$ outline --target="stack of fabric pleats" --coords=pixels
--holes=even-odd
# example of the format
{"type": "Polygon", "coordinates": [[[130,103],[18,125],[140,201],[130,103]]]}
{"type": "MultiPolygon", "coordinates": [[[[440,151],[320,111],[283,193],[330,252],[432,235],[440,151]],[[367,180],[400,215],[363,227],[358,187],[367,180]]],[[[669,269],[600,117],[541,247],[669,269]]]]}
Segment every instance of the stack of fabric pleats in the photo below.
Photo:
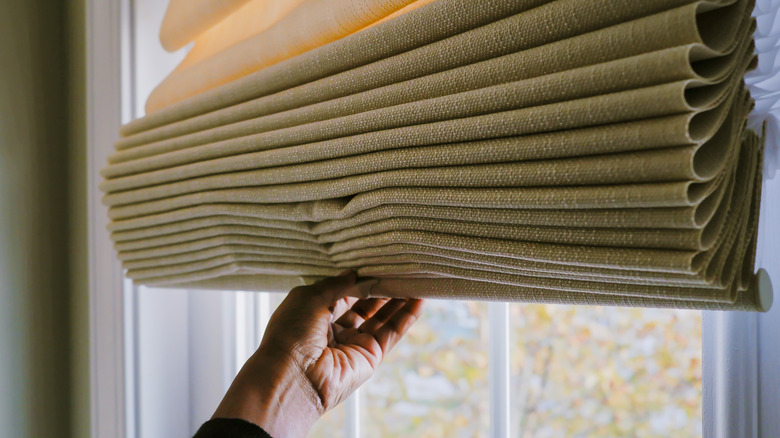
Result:
{"type": "Polygon", "coordinates": [[[352,34],[169,104],[124,126],[101,185],[112,222],[109,228],[128,277],[140,284],[171,287],[282,291],[354,267],[360,276],[378,278],[371,295],[766,311],[772,299],[765,275],[754,275],[763,145],[758,135],[744,127],[753,103],[744,85],[744,73],[754,67],[752,0],[587,0],[435,0],[352,34]]]}

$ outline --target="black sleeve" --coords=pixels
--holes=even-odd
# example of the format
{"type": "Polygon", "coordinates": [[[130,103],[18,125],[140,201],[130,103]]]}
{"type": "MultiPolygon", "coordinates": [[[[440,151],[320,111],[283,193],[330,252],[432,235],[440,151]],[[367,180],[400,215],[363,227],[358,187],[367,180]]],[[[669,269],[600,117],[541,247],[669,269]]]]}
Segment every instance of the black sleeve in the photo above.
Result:
{"type": "Polygon", "coordinates": [[[217,418],[208,421],[202,425],[196,433],[193,438],[273,438],[260,427],[252,423],[242,419],[226,418],[217,418]]]}

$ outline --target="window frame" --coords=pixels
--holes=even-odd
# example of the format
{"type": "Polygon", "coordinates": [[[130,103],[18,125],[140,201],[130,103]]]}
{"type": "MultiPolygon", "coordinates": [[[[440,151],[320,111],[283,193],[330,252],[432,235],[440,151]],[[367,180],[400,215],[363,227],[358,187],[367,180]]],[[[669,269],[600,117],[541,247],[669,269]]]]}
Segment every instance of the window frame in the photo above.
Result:
{"type": "MultiPolygon", "coordinates": [[[[121,123],[130,120],[135,112],[133,37],[133,0],[86,0],[86,65],[88,169],[89,270],[90,321],[90,392],[92,436],[135,437],[138,432],[136,397],[138,359],[135,354],[138,308],[137,289],[124,279],[106,228],[108,222],[106,208],[99,202],[103,194],[96,188],[101,178],[99,170],[106,162],[121,123]]],[[[705,438],[755,438],[780,436],[780,420],[771,407],[780,405],[780,336],[771,336],[780,332],[780,303],[770,312],[766,314],[731,312],[704,312],[703,324],[703,433],[705,438]]],[[[491,438],[506,438],[509,434],[509,344],[508,305],[504,303],[489,303],[491,337],[490,360],[491,438]]],[[[347,437],[359,437],[359,394],[347,401],[347,437]]],[[[248,345],[264,323],[259,310],[252,315],[254,334],[243,334],[248,345]]],[[[227,331],[228,318],[227,309],[219,322],[227,331]]],[[[222,363],[222,373],[230,365],[222,363]]],[[[254,346],[259,340],[255,336],[251,341],[254,346]]]]}

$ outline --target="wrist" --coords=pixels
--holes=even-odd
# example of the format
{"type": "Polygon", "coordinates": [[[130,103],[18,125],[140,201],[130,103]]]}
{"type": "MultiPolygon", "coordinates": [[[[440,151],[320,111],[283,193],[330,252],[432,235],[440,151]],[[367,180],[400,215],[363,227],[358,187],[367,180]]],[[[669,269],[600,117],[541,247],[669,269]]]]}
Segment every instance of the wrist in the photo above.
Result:
{"type": "Polygon", "coordinates": [[[265,355],[261,348],[251,357],[240,371],[214,415],[213,418],[240,418],[256,424],[261,427],[273,437],[304,437],[322,413],[322,406],[319,396],[311,385],[301,369],[293,364],[291,360],[274,355],[265,355]]]}

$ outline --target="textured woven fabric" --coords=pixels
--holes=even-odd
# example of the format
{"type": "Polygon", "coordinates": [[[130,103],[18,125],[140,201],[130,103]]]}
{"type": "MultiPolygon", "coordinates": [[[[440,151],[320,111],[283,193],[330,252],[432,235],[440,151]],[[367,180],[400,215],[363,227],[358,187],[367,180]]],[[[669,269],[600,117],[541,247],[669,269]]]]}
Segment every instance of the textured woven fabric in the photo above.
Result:
{"type": "MultiPolygon", "coordinates": [[[[104,202],[109,205],[117,205],[172,196],[218,188],[278,185],[347,177],[359,174],[344,184],[360,186],[360,180],[370,179],[376,184],[391,185],[382,181],[395,170],[424,168],[427,178],[443,178],[446,170],[441,167],[457,165],[461,167],[463,182],[468,182],[467,170],[497,168],[503,164],[489,166],[481,163],[499,163],[514,162],[511,184],[515,186],[585,185],[590,184],[631,183],[685,180],[704,181],[712,179],[725,164],[729,147],[738,133],[733,116],[710,140],[702,145],[660,149],[632,153],[614,154],[607,157],[601,156],[526,161],[520,164],[527,152],[517,146],[513,139],[409,149],[398,149],[338,159],[320,161],[298,165],[273,167],[260,170],[222,173],[218,170],[200,167],[206,172],[219,174],[199,178],[182,168],[156,173],[159,177],[135,178],[138,183],[155,184],[161,179],[184,179],[181,181],[107,195],[104,202]]],[[[489,178],[485,177],[487,184],[505,185],[497,177],[489,178]]],[[[424,186],[419,179],[405,184],[424,186]]]]}
{"type": "Polygon", "coordinates": [[[169,3],[160,31],[160,43],[169,51],[177,50],[188,43],[193,43],[184,60],[175,69],[180,70],[195,64],[269,28],[300,6],[305,0],[251,0],[242,2],[240,8],[222,10],[215,14],[207,11],[209,26],[197,26],[200,13],[198,6],[189,1],[179,3],[173,1],[169,3]],[[182,18],[179,23],[173,21],[165,22],[170,17],[182,18]],[[175,28],[173,24],[183,24],[190,29],[175,28]],[[196,21],[190,15],[196,15],[196,21]]]}
{"type": "MultiPolygon", "coordinates": [[[[124,136],[235,104],[318,79],[422,46],[520,12],[544,5],[543,13],[549,19],[541,23],[533,16],[518,26],[519,35],[532,38],[546,38],[540,29],[553,32],[569,32],[569,36],[581,33],[583,28],[594,28],[589,22],[595,20],[602,27],[649,15],[694,2],[690,0],[656,0],[648,2],[619,3],[608,0],[584,3],[574,0],[565,1],[563,16],[544,12],[559,9],[562,2],[551,2],[547,0],[519,0],[480,3],[479,7],[473,7],[473,0],[437,0],[422,8],[322,47],[209,91],[184,100],[125,125],[120,131],[124,136]],[[588,17],[588,21],[575,18],[580,16],[588,17]]],[[[714,0],[700,2],[707,5],[730,4],[736,0],[714,0]]],[[[690,19],[678,24],[689,28],[692,24],[690,19]]],[[[664,40],[667,35],[660,33],[653,36],[664,40]]],[[[721,23],[713,23],[714,28],[721,23]]]]}
{"type": "Polygon", "coordinates": [[[416,48],[477,27],[545,3],[545,0],[534,0],[486,3],[475,9],[470,0],[433,1],[430,5],[379,25],[264,69],[232,82],[168,106],[122,127],[120,131],[124,136],[232,105],[299,85],[416,48]]]}
{"type": "MultiPolygon", "coordinates": [[[[514,82],[433,98],[428,98],[372,111],[365,111],[349,116],[335,117],[332,103],[324,108],[323,114],[333,114],[331,121],[303,124],[307,129],[317,131],[316,135],[303,133],[292,139],[290,133],[301,131],[300,120],[294,129],[278,129],[269,136],[256,133],[269,130],[267,123],[268,117],[222,127],[192,135],[174,138],[167,141],[155,142],[114,155],[110,160],[117,163],[189,148],[189,153],[199,153],[199,159],[209,158],[204,151],[207,147],[193,148],[199,144],[223,149],[222,155],[250,152],[245,143],[257,143],[268,137],[271,143],[264,147],[256,146],[254,150],[293,145],[297,142],[311,142],[323,137],[335,137],[386,129],[398,126],[425,123],[452,118],[459,118],[554,102],[564,102],[580,97],[602,94],[672,81],[675,75],[684,80],[699,76],[691,64],[690,54],[678,51],[617,61],[541,77],[535,80],[514,82]],[[659,58],[667,58],[663,64],[659,66],[659,58]],[[505,93],[512,93],[503,98],[495,96],[505,93]],[[615,74],[616,70],[631,74],[615,74]],[[669,73],[671,69],[682,73],[669,73]]],[[[673,32],[675,21],[663,14],[659,14],[648,20],[647,29],[673,32]]],[[[724,87],[715,87],[713,95],[694,93],[695,103],[702,107],[717,100],[717,93],[724,87]]],[[[292,122],[282,122],[281,126],[294,124],[297,116],[311,111],[309,107],[281,115],[292,122]]],[[[733,67],[745,56],[742,52],[739,56],[726,56],[728,66],[733,67]]],[[[122,167],[106,169],[104,176],[113,177],[122,172],[122,167]]],[[[693,44],[700,39],[695,35],[683,36],[684,44],[693,44]]],[[[535,63],[539,55],[526,59],[517,59],[513,64],[535,63]]],[[[672,11],[684,15],[691,15],[689,6],[672,11]]],[[[746,34],[748,20],[740,20],[738,16],[734,21],[744,22],[742,34],[746,34]]],[[[723,78],[716,71],[708,73],[714,80],[723,78]]],[[[270,117],[271,128],[279,116],[270,117]]],[[[469,76],[479,76],[480,72],[472,70],[469,76]]],[[[363,99],[358,98],[355,105],[359,108],[363,99]]],[[[592,46],[603,48],[603,44],[596,43],[592,46]]],[[[694,86],[683,81],[679,85],[694,86]]],[[[668,98],[680,97],[678,92],[668,98]]],[[[358,111],[346,109],[347,114],[358,111]]],[[[670,89],[661,92],[676,93],[670,89]]]]}
{"type": "MultiPolygon", "coordinates": [[[[170,0],[160,30],[160,43],[167,51],[174,51],[182,47],[210,28],[217,24],[250,1],[251,0],[170,0]]],[[[268,0],[258,0],[264,3],[268,0]]]]}
{"type": "MultiPolygon", "coordinates": [[[[243,137],[145,157],[104,168],[104,177],[114,177],[138,173],[227,156],[298,145],[339,137],[358,135],[372,128],[394,138],[393,124],[416,125],[418,129],[438,129],[437,119],[444,117],[456,119],[454,124],[469,129],[469,124],[500,123],[505,114],[496,111],[508,111],[518,104],[525,89],[509,84],[480,90],[476,93],[468,92],[469,96],[455,96],[430,102],[425,101],[408,104],[409,108],[391,107],[388,111],[380,110],[243,137]],[[479,118],[472,117],[489,111],[491,117],[479,118]],[[394,117],[402,119],[395,122],[394,117]]],[[[663,116],[688,111],[691,105],[682,97],[687,86],[687,81],[673,83],[515,110],[517,116],[526,122],[514,128],[524,135],[663,116]]],[[[714,86],[708,90],[710,99],[702,109],[711,109],[728,88],[714,86]]]]}
{"type": "Polygon", "coordinates": [[[154,111],[186,98],[235,80],[253,72],[342,38],[394,13],[415,0],[308,0],[304,6],[295,8],[265,30],[236,43],[201,61],[172,73],[152,92],[146,104],[147,112],[154,111]]]}
{"type": "MultiPolygon", "coordinates": [[[[639,86],[657,82],[657,78],[644,81],[636,80],[635,72],[646,71],[653,66],[660,66],[659,71],[669,72],[664,63],[658,63],[659,59],[669,60],[663,51],[654,53],[649,56],[642,56],[558,74],[498,87],[486,95],[505,94],[504,90],[521,90],[517,93],[525,91],[525,95],[518,98],[520,103],[512,106],[532,106],[536,103],[544,103],[563,98],[576,98],[590,94],[597,94],[639,86]],[[610,80],[611,76],[623,71],[629,78],[625,80],[610,80]],[[536,92],[537,88],[545,91],[536,92]],[[634,68],[626,68],[630,64],[634,68]]],[[[246,155],[218,160],[199,162],[187,167],[178,167],[167,173],[161,171],[143,173],[143,181],[140,176],[124,179],[118,178],[104,182],[101,188],[111,191],[127,189],[144,183],[150,185],[185,177],[189,178],[209,173],[222,173],[247,169],[251,163],[256,166],[277,164],[271,159],[279,154],[265,153],[262,160],[248,160],[246,155]]],[[[129,150],[116,155],[114,160],[120,162],[144,157],[145,147],[149,155],[154,155],[153,150],[158,149],[160,153],[164,153],[185,148],[187,141],[185,136],[143,147],[129,150]],[[119,155],[125,155],[120,160],[119,155]]],[[[645,136],[634,136],[634,142],[626,144],[625,140],[614,146],[627,149],[664,146],[663,139],[659,139],[654,143],[650,143],[652,139],[645,136]],[[644,142],[637,145],[637,141],[644,142]]],[[[518,153],[517,159],[554,158],[556,153],[548,148],[539,150],[539,146],[535,144],[533,149],[528,148],[518,153]],[[530,155],[534,150],[537,155],[530,155]]],[[[692,90],[690,94],[696,94],[696,100],[702,100],[709,93],[716,94],[721,88],[704,88],[692,90]]],[[[419,111],[447,105],[445,100],[443,103],[429,101],[425,108],[418,104],[415,109],[419,111]]],[[[329,141],[322,148],[337,148],[345,142],[355,140],[348,138],[341,141],[329,141]]],[[[582,150],[560,148],[558,154],[564,156],[569,155],[582,154],[582,150]]],[[[555,143],[560,143],[567,140],[573,141],[570,133],[563,135],[553,135],[555,143]]],[[[399,144],[385,143],[384,147],[406,146],[400,136],[399,144]]],[[[408,104],[394,109],[393,113],[403,113],[408,104]]],[[[264,130],[255,125],[243,133],[264,130]]],[[[115,172],[114,167],[108,167],[105,172],[107,176],[115,172]]],[[[621,133],[613,132],[606,137],[610,139],[616,138],[621,133]]],[[[528,142],[527,137],[517,138],[516,142],[528,142]]],[[[383,111],[378,114],[384,117],[391,111],[383,111]]],[[[298,126],[302,129],[315,129],[316,127],[298,126]]],[[[334,151],[335,154],[343,154],[347,151],[334,151]]],[[[460,101],[466,100],[469,96],[461,96],[460,101]]],[[[630,131],[637,128],[630,126],[625,130],[630,131]]],[[[262,139],[262,136],[254,136],[253,139],[262,139]]],[[[513,145],[511,149],[518,149],[518,145],[513,145]]],[[[230,142],[221,142],[222,147],[230,142]]],[[[348,123],[352,120],[348,119],[341,123],[348,123]]],[[[588,140],[579,138],[582,143],[588,140]]],[[[295,119],[294,113],[289,119],[295,119]]],[[[243,134],[235,137],[245,137],[243,134]]],[[[621,137],[626,138],[625,132],[621,137]]],[[[370,117],[375,113],[363,117],[370,117]]]]}
{"type": "Polygon", "coordinates": [[[153,286],[281,291],[353,268],[361,276],[379,279],[370,295],[766,311],[767,294],[753,277],[760,196],[762,139],[744,126],[753,103],[744,86],[744,72],[755,67],[750,0],[720,1],[655,0],[643,2],[544,0],[489,2],[476,9],[466,0],[437,0],[415,7],[354,34],[194,96],[127,125],[103,173],[111,236],[130,279],[153,286]]]}
{"type": "MultiPolygon", "coordinates": [[[[696,35],[659,31],[673,28],[681,20],[678,16],[693,13],[689,8],[682,8],[537,46],[538,40],[528,41],[518,29],[524,24],[521,14],[394,56],[338,74],[199,116],[183,120],[123,138],[115,144],[121,149],[233,123],[367,91],[372,92],[335,102],[349,110],[349,105],[358,105],[366,109],[379,105],[384,106],[437,96],[519,79],[534,77],[665,49],[672,50],[686,60],[696,58],[704,49],[696,35]],[[645,36],[650,31],[659,34],[650,39],[645,36]]],[[[719,63],[695,63],[693,73],[689,62],[675,62],[675,57],[667,55],[653,59],[666,65],[666,74],[683,78],[700,75],[715,79],[725,67],[719,63]]],[[[332,103],[322,109],[338,110],[332,103]]]]}

